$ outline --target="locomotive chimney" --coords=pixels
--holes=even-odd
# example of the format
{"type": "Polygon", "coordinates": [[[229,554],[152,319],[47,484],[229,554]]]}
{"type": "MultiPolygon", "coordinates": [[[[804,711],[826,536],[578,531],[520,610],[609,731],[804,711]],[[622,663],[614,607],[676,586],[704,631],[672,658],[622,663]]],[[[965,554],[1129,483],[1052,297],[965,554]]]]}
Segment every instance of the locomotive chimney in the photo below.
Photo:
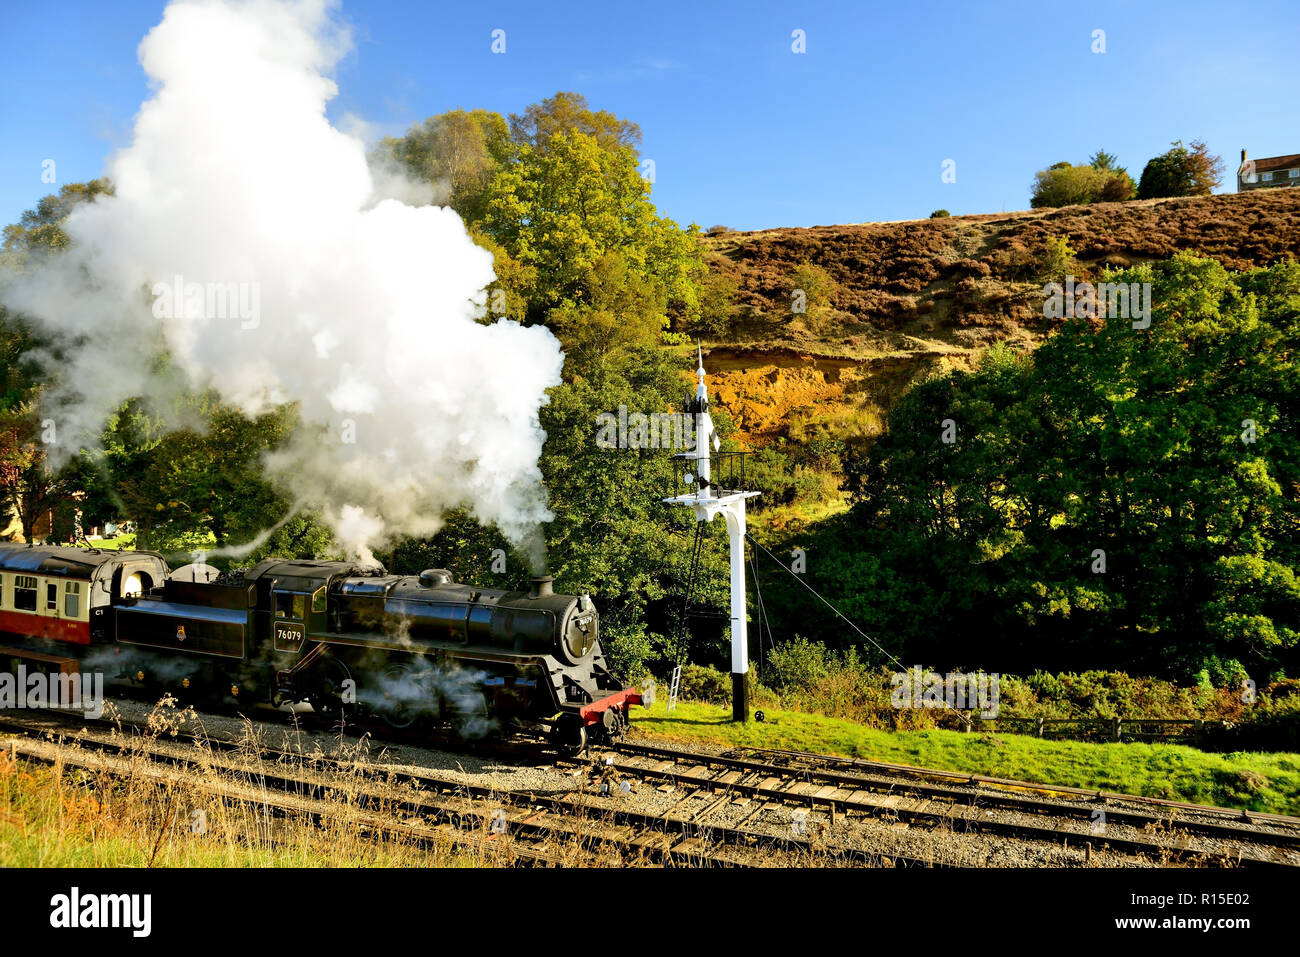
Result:
{"type": "Polygon", "coordinates": [[[531,578],[530,591],[530,598],[536,599],[551,596],[553,593],[553,576],[545,575],[531,578]]]}

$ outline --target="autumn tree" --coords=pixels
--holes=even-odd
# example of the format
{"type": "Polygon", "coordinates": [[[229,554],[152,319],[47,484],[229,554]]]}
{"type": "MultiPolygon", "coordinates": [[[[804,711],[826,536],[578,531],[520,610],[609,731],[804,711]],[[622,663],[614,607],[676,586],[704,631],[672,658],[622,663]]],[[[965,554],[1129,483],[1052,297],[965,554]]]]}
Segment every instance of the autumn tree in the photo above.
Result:
{"type": "Polygon", "coordinates": [[[1192,140],[1190,150],[1179,140],[1173,143],[1170,150],[1148,161],[1142,173],[1138,188],[1138,198],[1143,199],[1167,197],[1208,195],[1221,183],[1224,166],[1222,159],[1210,153],[1204,142],[1192,140]]]}

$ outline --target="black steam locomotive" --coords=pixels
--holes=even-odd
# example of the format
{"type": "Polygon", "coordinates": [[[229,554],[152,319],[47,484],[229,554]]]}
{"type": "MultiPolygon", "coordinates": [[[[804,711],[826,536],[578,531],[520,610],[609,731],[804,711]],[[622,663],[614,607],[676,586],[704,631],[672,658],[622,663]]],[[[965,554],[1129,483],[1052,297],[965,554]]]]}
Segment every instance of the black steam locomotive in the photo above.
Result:
{"type": "Polygon", "coordinates": [[[0,658],[25,658],[75,671],[84,663],[121,673],[135,681],[195,695],[266,699],[277,705],[310,704],[315,712],[354,707],[371,711],[398,728],[423,720],[448,723],[469,736],[522,727],[545,731],[557,746],[571,752],[618,735],[627,727],[631,705],[650,705],[652,693],[624,687],[610,672],[600,646],[598,614],[589,597],[554,594],[550,577],[533,578],[528,592],[457,585],[447,571],[429,568],[418,576],[392,576],[382,569],[343,562],[267,560],[243,572],[223,573],[201,563],[173,571],[153,553],[0,544],[0,631],[17,639],[13,647],[0,647],[0,658]]]}

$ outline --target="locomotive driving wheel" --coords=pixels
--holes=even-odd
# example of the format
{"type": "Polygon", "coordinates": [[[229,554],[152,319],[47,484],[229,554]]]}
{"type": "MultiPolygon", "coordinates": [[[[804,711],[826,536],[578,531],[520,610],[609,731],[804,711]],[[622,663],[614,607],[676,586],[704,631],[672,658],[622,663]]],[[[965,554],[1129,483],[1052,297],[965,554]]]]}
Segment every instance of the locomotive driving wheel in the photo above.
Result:
{"type": "Polygon", "coordinates": [[[349,668],[344,662],[332,654],[325,653],[311,670],[308,695],[308,699],[314,711],[318,713],[341,713],[344,704],[354,700],[356,686],[349,668]]]}
{"type": "Polygon", "coordinates": [[[381,674],[381,685],[375,694],[374,708],[387,725],[395,729],[406,729],[411,727],[423,713],[430,711],[432,690],[412,663],[395,662],[388,665],[381,674]]]}
{"type": "Polygon", "coordinates": [[[553,745],[562,753],[569,755],[578,755],[587,747],[587,735],[586,730],[579,715],[568,713],[560,716],[554,723],[550,732],[550,738],[553,745]]]}

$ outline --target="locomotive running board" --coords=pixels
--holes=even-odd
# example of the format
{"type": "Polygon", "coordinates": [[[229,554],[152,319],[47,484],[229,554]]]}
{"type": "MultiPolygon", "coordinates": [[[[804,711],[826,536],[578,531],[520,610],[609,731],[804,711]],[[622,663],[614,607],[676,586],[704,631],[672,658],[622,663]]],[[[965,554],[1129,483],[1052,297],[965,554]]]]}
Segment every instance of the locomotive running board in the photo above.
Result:
{"type": "Polygon", "coordinates": [[[585,727],[602,720],[604,712],[609,709],[622,710],[626,711],[633,705],[641,705],[645,707],[653,703],[653,694],[649,695],[649,702],[645,702],[645,697],[635,687],[621,691],[616,692],[602,699],[580,707],[579,714],[585,727]]]}

